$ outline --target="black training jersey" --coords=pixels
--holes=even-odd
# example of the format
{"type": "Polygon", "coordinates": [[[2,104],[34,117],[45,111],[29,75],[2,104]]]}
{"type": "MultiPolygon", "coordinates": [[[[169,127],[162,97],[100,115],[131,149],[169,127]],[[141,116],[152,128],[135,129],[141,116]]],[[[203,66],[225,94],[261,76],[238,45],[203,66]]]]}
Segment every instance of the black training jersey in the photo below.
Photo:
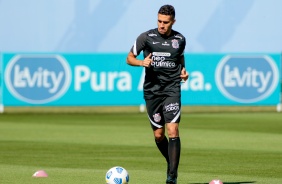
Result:
{"type": "Polygon", "coordinates": [[[180,76],[182,67],[179,58],[183,56],[186,43],[184,36],[178,32],[172,30],[170,36],[166,36],[159,34],[158,29],[156,28],[143,33],[139,35],[132,48],[131,47],[131,51],[135,56],[139,55],[142,50],[145,59],[151,52],[151,55],[152,62],[150,67],[146,67],[145,72],[145,78],[143,87],[144,89],[144,99],[151,99],[155,97],[166,96],[180,96],[180,83],[181,79],[180,76]]]}

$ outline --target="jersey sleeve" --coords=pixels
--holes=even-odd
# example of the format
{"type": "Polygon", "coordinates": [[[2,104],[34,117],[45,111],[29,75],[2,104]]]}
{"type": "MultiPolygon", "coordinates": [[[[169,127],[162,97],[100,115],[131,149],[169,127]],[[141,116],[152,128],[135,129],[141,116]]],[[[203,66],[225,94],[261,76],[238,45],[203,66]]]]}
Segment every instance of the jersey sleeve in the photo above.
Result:
{"type": "Polygon", "coordinates": [[[186,44],[186,40],[184,36],[183,39],[183,43],[181,49],[181,56],[183,56],[185,51],[186,44]]]}
{"type": "Polygon", "coordinates": [[[140,53],[144,48],[146,44],[147,34],[145,33],[143,33],[139,35],[136,40],[130,51],[136,56],[138,56],[140,53]]]}

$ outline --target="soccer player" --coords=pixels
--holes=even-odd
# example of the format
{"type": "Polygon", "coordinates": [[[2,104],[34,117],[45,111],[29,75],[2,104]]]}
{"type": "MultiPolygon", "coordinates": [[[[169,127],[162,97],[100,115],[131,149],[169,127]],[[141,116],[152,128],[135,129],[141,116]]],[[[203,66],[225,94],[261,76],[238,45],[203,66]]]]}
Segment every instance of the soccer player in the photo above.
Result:
{"type": "Polygon", "coordinates": [[[145,67],[145,78],[143,86],[144,97],[148,115],[154,135],[156,144],[158,148],[167,161],[167,175],[166,184],[176,184],[177,180],[181,146],[179,131],[179,126],[181,111],[181,81],[186,81],[189,75],[185,68],[184,51],[186,43],[184,36],[178,32],[172,29],[172,27],[175,22],[175,10],[173,6],[169,5],[163,5],[158,12],[157,28],[149,30],[140,34],[137,38],[127,57],[127,64],[134,66],[141,66],[145,67]],[[143,50],[144,60],[138,60],[137,57],[143,50]],[[165,128],[167,132],[169,139],[165,136],[165,128]]]}

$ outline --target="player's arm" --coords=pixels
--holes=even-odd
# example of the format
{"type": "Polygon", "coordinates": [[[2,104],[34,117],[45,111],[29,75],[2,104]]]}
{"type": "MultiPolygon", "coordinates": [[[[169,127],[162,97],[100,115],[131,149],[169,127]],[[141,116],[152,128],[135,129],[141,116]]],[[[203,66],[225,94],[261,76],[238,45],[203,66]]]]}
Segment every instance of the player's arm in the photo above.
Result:
{"type": "Polygon", "coordinates": [[[127,64],[128,64],[132,66],[137,66],[150,67],[150,65],[152,61],[150,57],[151,57],[151,53],[143,60],[138,60],[134,54],[130,51],[127,57],[127,64]]]}
{"type": "Polygon", "coordinates": [[[150,54],[143,60],[141,60],[137,59],[137,57],[140,53],[142,50],[143,52],[145,48],[146,50],[146,46],[147,34],[145,33],[141,33],[143,34],[140,34],[132,47],[126,59],[127,64],[131,65],[132,66],[139,66],[148,67],[150,66],[152,61],[150,57],[151,57],[151,54],[150,54]]]}
{"type": "Polygon", "coordinates": [[[180,58],[180,62],[182,67],[181,71],[181,75],[180,76],[183,81],[186,81],[188,79],[189,75],[190,74],[186,71],[185,66],[185,62],[184,53],[180,58]]]}

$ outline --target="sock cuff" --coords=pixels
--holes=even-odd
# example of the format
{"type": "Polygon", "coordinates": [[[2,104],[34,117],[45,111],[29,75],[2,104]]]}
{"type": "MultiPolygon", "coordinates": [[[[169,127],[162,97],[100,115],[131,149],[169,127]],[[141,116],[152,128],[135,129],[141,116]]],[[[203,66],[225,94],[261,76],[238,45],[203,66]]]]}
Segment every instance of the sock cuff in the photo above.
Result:
{"type": "Polygon", "coordinates": [[[170,140],[168,141],[173,141],[180,140],[180,137],[173,137],[168,139],[170,140]]]}

